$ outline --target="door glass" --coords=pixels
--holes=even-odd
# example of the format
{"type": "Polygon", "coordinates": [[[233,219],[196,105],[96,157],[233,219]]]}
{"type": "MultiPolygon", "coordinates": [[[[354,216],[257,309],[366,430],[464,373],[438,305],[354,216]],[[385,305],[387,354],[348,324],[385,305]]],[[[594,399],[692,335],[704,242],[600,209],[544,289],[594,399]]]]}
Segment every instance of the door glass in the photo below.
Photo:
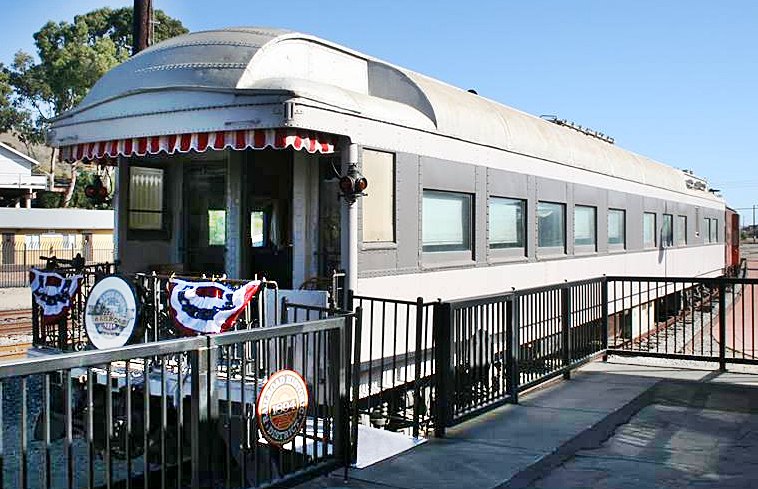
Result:
{"type": "Polygon", "coordinates": [[[225,233],[226,215],[226,210],[220,210],[208,209],[208,240],[210,246],[221,246],[225,245],[226,239],[225,233]]]}
{"type": "Polygon", "coordinates": [[[250,217],[250,231],[251,247],[262,247],[265,243],[264,235],[265,223],[265,213],[261,210],[256,210],[251,212],[250,217]]]}

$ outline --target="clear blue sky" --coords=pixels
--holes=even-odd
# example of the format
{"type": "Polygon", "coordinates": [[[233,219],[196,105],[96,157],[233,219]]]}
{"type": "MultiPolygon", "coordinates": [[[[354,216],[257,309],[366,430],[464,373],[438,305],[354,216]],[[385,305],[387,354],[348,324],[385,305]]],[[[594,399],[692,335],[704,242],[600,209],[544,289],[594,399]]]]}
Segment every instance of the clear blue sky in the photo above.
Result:
{"type": "MultiPolygon", "coordinates": [[[[754,121],[758,111],[758,1],[646,0],[558,0],[445,2],[441,1],[342,1],[320,0],[261,1],[245,0],[153,0],[156,7],[181,20],[191,31],[234,25],[258,25],[280,27],[314,34],[463,88],[474,88],[482,95],[536,115],[555,114],[614,136],[618,145],[676,167],[690,169],[709,179],[713,187],[722,189],[731,207],[748,207],[758,203],[758,158],[754,149],[758,134],[754,121]]],[[[9,63],[15,50],[33,50],[32,34],[47,20],[72,20],[73,16],[101,6],[131,5],[132,1],[78,0],[0,0],[5,23],[0,38],[0,62],[9,63]]],[[[750,212],[744,221],[753,221],[750,212]]]]}

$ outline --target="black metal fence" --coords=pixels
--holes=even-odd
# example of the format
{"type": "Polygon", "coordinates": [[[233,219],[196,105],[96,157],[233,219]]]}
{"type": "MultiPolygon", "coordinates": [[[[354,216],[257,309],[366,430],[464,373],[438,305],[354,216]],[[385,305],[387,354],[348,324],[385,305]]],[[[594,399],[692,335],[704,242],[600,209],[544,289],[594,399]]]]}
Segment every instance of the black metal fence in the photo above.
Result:
{"type": "Polygon", "coordinates": [[[30,247],[26,245],[18,246],[10,246],[3,244],[0,248],[0,288],[21,287],[29,287],[29,269],[33,267],[43,269],[48,262],[42,256],[55,256],[60,259],[70,260],[80,253],[87,265],[93,265],[101,263],[109,263],[114,261],[113,248],[93,249],[74,246],[70,247],[30,247]]]}
{"type": "Polygon", "coordinates": [[[561,374],[568,377],[570,370],[605,350],[606,326],[604,308],[605,280],[601,278],[517,291],[492,296],[439,303],[435,312],[435,339],[437,371],[436,384],[435,431],[438,436],[444,435],[445,428],[507,402],[517,402],[519,393],[561,374]]]}
{"type": "Polygon", "coordinates": [[[360,347],[353,350],[354,375],[357,380],[358,391],[354,398],[361,421],[374,427],[404,432],[415,437],[431,432],[436,374],[433,329],[435,303],[425,303],[421,297],[414,301],[407,301],[355,295],[349,298],[353,306],[361,311],[361,319],[355,332],[356,344],[360,347]]]}
{"type": "MultiPolygon", "coordinates": [[[[66,315],[54,324],[46,324],[42,321],[41,310],[36,304],[32,304],[33,332],[33,346],[52,348],[63,351],[79,351],[85,349],[88,345],[84,322],[84,310],[90,291],[99,278],[116,271],[115,265],[107,263],[86,266],[83,271],[76,271],[70,268],[57,268],[56,272],[66,275],[74,273],[83,275],[82,285],[72,302],[72,306],[66,315]]],[[[138,326],[138,334],[142,342],[153,342],[185,336],[182,332],[178,331],[170,317],[168,283],[171,277],[154,273],[138,273],[131,276],[137,292],[141,310],[138,326]]],[[[265,282],[261,290],[237,319],[231,329],[236,330],[251,329],[267,324],[265,303],[267,294],[276,294],[276,284],[272,282],[265,282]]],[[[218,282],[239,285],[245,281],[232,279],[217,279],[218,282]]],[[[273,315],[278,319],[276,307],[273,315]]]]}
{"type": "Polygon", "coordinates": [[[734,278],[608,277],[607,282],[608,297],[609,347],[608,352],[612,354],[655,357],[685,360],[717,362],[722,370],[729,363],[758,363],[756,352],[756,308],[758,279],[734,278]]]}
{"type": "Polygon", "coordinates": [[[91,289],[99,278],[115,272],[115,264],[107,262],[87,265],[81,271],[68,267],[59,267],[54,270],[64,276],[77,274],[82,276],[81,287],[72,300],[71,307],[65,316],[60,318],[56,323],[50,324],[43,321],[41,308],[32,300],[31,304],[32,312],[32,344],[36,347],[45,347],[63,351],[78,351],[84,349],[87,343],[87,339],[84,330],[84,316],[86,300],[91,289]]]}
{"type": "Polygon", "coordinates": [[[22,361],[0,366],[0,477],[1,487],[178,487],[258,487],[294,480],[303,475],[347,464],[352,454],[348,397],[352,316],[348,315],[317,321],[131,346],[116,350],[88,351],[22,361]],[[280,446],[267,442],[259,430],[255,408],[257,396],[266,379],[280,369],[296,369],[305,379],[310,393],[305,422],[292,441],[280,446]]]}

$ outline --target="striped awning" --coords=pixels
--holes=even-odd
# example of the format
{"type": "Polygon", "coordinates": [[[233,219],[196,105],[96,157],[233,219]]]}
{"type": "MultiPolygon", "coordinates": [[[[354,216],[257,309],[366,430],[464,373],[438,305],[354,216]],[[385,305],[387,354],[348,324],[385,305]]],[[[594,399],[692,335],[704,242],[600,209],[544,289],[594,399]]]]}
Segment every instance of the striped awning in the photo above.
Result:
{"type": "Polygon", "coordinates": [[[335,151],[334,137],[314,132],[294,129],[255,129],[193,133],[143,137],[78,144],[62,147],[60,153],[60,158],[64,161],[70,162],[114,159],[119,156],[138,156],[153,155],[161,153],[170,154],[194,152],[203,152],[209,150],[221,150],[228,148],[239,150],[250,148],[260,150],[268,148],[281,149],[290,148],[315,153],[329,154],[335,151]]]}

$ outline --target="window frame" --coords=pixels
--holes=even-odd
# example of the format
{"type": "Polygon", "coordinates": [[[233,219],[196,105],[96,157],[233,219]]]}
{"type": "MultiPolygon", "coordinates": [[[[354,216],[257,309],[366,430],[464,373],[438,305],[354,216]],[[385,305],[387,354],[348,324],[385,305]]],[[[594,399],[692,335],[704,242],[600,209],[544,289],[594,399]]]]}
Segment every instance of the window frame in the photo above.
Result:
{"type": "Polygon", "coordinates": [[[527,211],[528,213],[528,204],[527,199],[497,195],[488,195],[487,206],[487,247],[489,255],[495,259],[522,258],[527,256],[528,242],[527,224],[528,220],[527,211]],[[521,210],[521,244],[517,246],[493,246],[492,239],[492,206],[493,200],[509,201],[513,203],[519,203],[521,210]]]}
{"type": "Polygon", "coordinates": [[[567,253],[567,227],[566,223],[567,211],[567,204],[562,202],[548,201],[538,200],[536,204],[536,216],[535,223],[537,236],[536,239],[536,247],[538,257],[548,257],[565,256],[567,253]],[[544,204],[559,206],[562,211],[563,222],[562,237],[562,245],[554,246],[540,246],[540,237],[539,214],[540,206],[544,204]]]}
{"type": "Polygon", "coordinates": [[[683,247],[687,246],[688,242],[687,216],[679,214],[674,217],[674,227],[673,231],[674,247],[683,247]],[[682,239],[680,243],[677,231],[679,227],[677,223],[683,223],[682,233],[681,235],[682,239]]]}
{"type": "Polygon", "coordinates": [[[714,243],[719,244],[719,227],[718,222],[720,221],[716,218],[710,218],[709,227],[709,243],[714,243]]]}
{"type": "Polygon", "coordinates": [[[422,261],[424,265],[443,265],[470,264],[474,262],[476,246],[475,238],[476,236],[476,216],[475,212],[476,200],[476,195],[470,192],[460,191],[442,190],[435,188],[423,188],[421,192],[419,245],[422,256],[422,261]],[[424,244],[423,230],[424,222],[423,216],[424,206],[424,198],[426,194],[451,195],[464,197],[468,204],[468,230],[464,230],[468,235],[468,249],[428,249],[424,244]]]}
{"type": "MultiPolygon", "coordinates": [[[[375,249],[392,249],[397,247],[397,239],[398,233],[397,226],[398,222],[397,215],[397,154],[394,152],[364,147],[361,156],[361,170],[365,177],[365,153],[369,152],[387,154],[391,156],[392,188],[392,213],[391,217],[392,235],[392,240],[388,241],[384,240],[380,241],[367,241],[364,239],[365,205],[365,200],[360,198],[361,237],[361,248],[366,250],[375,249]]],[[[369,186],[366,192],[369,199],[371,194],[371,179],[367,177],[369,186]]]]}
{"type": "Polygon", "coordinates": [[[622,239],[621,243],[610,243],[610,233],[607,233],[607,243],[609,251],[622,251],[626,250],[626,234],[627,228],[626,215],[627,213],[625,209],[613,208],[609,208],[607,215],[607,227],[610,226],[610,218],[611,214],[618,212],[622,215],[621,223],[622,239]]]}
{"type": "Polygon", "coordinates": [[[643,212],[642,233],[642,241],[643,249],[654,249],[657,247],[659,239],[657,235],[657,213],[653,212],[643,212]],[[653,229],[651,234],[653,239],[652,245],[645,241],[645,231],[646,223],[645,221],[648,216],[652,216],[653,225],[653,229]]]}
{"type": "Polygon", "coordinates": [[[146,241],[157,240],[161,240],[166,241],[171,240],[171,217],[168,205],[169,193],[169,169],[168,165],[143,161],[137,161],[126,165],[128,170],[126,177],[125,208],[126,220],[127,240],[142,240],[146,241]],[[159,212],[162,216],[160,229],[140,229],[131,227],[131,212],[141,212],[131,208],[131,173],[133,168],[144,168],[154,170],[159,170],[163,171],[162,208],[159,212]]]}
{"type": "Polygon", "coordinates": [[[674,247],[674,218],[673,214],[667,213],[663,213],[662,218],[661,235],[660,240],[662,247],[667,248],[674,247]],[[667,225],[667,221],[669,221],[668,230],[670,235],[666,236],[667,225]]]}
{"type": "Polygon", "coordinates": [[[574,205],[573,220],[573,238],[574,252],[580,254],[597,252],[598,240],[598,214],[596,206],[577,204],[574,205]],[[577,210],[580,209],[591,209],[593,212],[594,224],[593,243],[587,244],[577,244],[576,226],[577,210]]]}

